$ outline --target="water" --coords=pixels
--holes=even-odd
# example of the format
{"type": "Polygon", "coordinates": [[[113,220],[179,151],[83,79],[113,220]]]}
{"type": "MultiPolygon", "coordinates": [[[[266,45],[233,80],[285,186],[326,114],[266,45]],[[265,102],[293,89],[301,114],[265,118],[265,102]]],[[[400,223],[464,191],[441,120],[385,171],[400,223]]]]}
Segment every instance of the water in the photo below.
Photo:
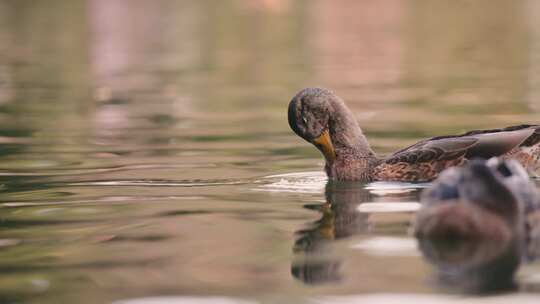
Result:
{"type": "Polygon", "coordinates": [[[414,301],[418,303],[455,302],[464,299],[480,303],[533,302],[540,287],[540,264],[523,263],[516,274],[517,287],[510,293],[477,298],[467,289],[440,279],[440,270],[409,234],[423,184],[376,183],[367,185],[327,183],[321,171],[322,159],[315,149],[292,134],[286,122],[286,107],[291,96],[304,86],[321,85],[334,89],[354,111],[374,150],[383,154],[430,135],[538,121],[540,104],[540,8],[536,1],[298,1],[286,0],[168,1],[99,0],[77,1],[0,1],[0,299],[4,303],[333,303],[414,301]]]}

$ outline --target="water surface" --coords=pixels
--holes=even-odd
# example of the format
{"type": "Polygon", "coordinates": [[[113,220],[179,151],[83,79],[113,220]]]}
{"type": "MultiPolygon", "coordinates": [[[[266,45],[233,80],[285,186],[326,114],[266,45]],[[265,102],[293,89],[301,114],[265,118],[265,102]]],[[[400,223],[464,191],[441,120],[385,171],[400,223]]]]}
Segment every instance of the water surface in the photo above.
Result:
{"type": "Polygon", "coordinates": [[[436,267],[409,232],[423,184],[376,183],[367,185],[328,183],[321,170],[323,160],[315,149],[291,133],[286,122],[286,107],[292,95],[305,86],[321,85],[334,89],[354,111],[374,150],[382,155],[427,136],[537,121],[540,105],[540,8],[536,1],[406,1],[178,0],[99,0],[77,1],[0,1],[0,273],[0,297],[3,303],[309,303],[397,302],[406,299],[419,303],[454,302],[465,296],[479,302],[533,301],[539,288],[540,270],[538,263],[522,264],[517,272],[514,292],[479,299],[465,288],[442,281],[436,267]]]}

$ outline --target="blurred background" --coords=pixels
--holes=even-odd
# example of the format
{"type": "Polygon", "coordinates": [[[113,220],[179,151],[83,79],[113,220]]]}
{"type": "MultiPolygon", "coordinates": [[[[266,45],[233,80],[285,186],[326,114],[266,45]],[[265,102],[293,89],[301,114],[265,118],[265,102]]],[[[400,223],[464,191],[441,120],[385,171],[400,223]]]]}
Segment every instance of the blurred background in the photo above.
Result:
{"type": "MultiPolygon", "coordinates": [[[[230,300],[275,301],[297,303],[325,295],[382,293],[446,293],[430,281],[431,270],[408,233],[412,211],[366,217],[355,209],[361,202],[417,202],[417,188],[388,191],[350,190],[354,194],[334,198],[320,172],[323,162],[317,151],[290,132],[286,119],[286,108],[291,97],[305,86],[322,86],[334,90],[352,108],[375,151],[383,154],[428,136],[538,121],[540,108],[540,2],[491,0],[337,0],[128,0],[18,1],[0,0],[0,296],[5,304],[37,300],[41,303],[108,303],[117,300],[166,295],[199,297],[214,295],[230,300]],[[353,208],[331,209],[335,199],[355,204],[353,208]],[[306,254],[317,258],[306,262],[306,254]]],[[[540,272],[534,264],[520,269],[520,290],[535,291],[540,272]]]]}

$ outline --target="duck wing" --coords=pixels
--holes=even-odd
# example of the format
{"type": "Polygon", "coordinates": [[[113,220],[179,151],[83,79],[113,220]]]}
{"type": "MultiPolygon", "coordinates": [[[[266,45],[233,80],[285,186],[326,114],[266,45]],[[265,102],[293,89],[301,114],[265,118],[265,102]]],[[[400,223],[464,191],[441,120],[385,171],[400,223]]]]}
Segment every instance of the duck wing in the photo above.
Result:
{"type": "Polygon", "coordinates": [[[467,151],[478,143],[479,139],[472,137],[454,137],[450,138],[441,138],[424,140],[397,152],[385,159],[383,163],[394,164],[402,162],[412,164],[430,162],[436,160],[449,159],[461,156],[464,156],[467,151]]]}
{"type": "Polygon", "coordinates": [[[397,152],[383,160],[373,169],[373,175],[376,180],[417,181],[429,181],[437,177],[438,173],[447,168],[465,163],[465,157],[466,151],[478,143],[478,139],[471,137],[453,137],[433,140],[430,139],[419,142],[411,146],[397,152]]]}
{"type": "Polygon", "coordinates": [[[514,130],[493,132],[489,132],[467,135],[478,139],[477,144],[467,150],[466,158],[488,158],[496,156],[501,156],[512,151],[514,149],[519,147],[532,137],[536,130],[537,129],[531,127],[529,128],[525,128],[514,130]]]}
{"type": "Polygon", "coordinates": [[[496,156],[502,155],[505,158],[511,158],[515,159],[530,172],[534,174],[536,172],[540,169],[540,125],[519,125],[497,130],[489,130],[473,131],[466,133],[472,136],[478,136],[482,138],[485,138],[487,143],[477,150],[475,149],[470,153],[474,156],[486,158],[490,157],[493,152],[498,152],[496,156]],[[490,147],[489,141],[493,142],[499,140],[498,137],[502,137],[507,140],[508,146],[512,146],[512,142],[521,142],[515,145],[515,147],[505,152],[490,147]],[[521,137],[526,137],[522,142],[521,137]],[[499,136],[502,134],[506,134],[505,136],[499,136]]]}
{"type": "Polygon", "coordinates": [[[525,140],[520,146],[525,147],[531,147],[540,144],[540,126],[536,125],[537,126],[532,126],[530,127],[535,129],[534,133],[525,140]]]}
{"type": "MultiPolygon", "coordinates": [[[[449,167],[463,164],[467,159],[476,158],[488,158],[507,154],[519,147],[535,134],[537,126],[524,125],[492,130],[477,130],[458,135],[440,136],[424,140],[398,151],[385,159],[383,159],[379,165],[375,167],[373,175],[380,180],[427,181],[436,178],[439,172],[449,167]]],[[[540,142],[540,134],[537,141],[540,142]]]]}

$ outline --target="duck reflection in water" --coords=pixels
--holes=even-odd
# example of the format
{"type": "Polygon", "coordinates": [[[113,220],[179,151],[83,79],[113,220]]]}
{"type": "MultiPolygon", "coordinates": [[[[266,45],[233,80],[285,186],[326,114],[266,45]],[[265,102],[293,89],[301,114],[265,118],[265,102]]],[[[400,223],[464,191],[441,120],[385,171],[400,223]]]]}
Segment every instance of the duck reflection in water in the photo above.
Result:
{"type": "Polygon", "coordinates": [[[484,240],[480,241],[455,239],[451,240],[440,240],[424,238],[419,240],[419,247],[425,259],[436,267],[436,284],[444,289],[461,293],[480,294],[508,291],[516,287],[514,276],[520,264],[522,254],[519,242],[500,243],[492,240],[484,240]]]}
{"type": "Polygon", "coordinates": [[[524,169],[517,162],[510,160],[505,161],[494,158],[488,161],[472,161],[464,167],[447,169],[421,197],[422,209],[418,212],[415,227],[415,233],[418,238],[420,249],[426,259],[436,267],[437,281],[441,287],[448,288],[467,293],[486,293],[506,291],[515,287],[514,275],[522,261],[534,259],[537,255],[538,224],[540,202],[535,185],[531,183],[524,169]]]}
{"type": "Polygon", "coordinates": [[[366,231],[368,223],[367,214],[358,212],[358,205],[369,200],[371,195],[361,184],[352,182],[335,182],[329,181],[326,186],[325,191],[326,203],[317,205],[305,205],[304,208],[316,210],[322,213],[322,217],[311,224],[311,227],[297,232],[299,236],[294,245],[293,250],[297,258],[291,267],[291,272],[294,277],[308,284],[319,284],[335,282],[341,279],[339,271],[341,262],[334,256],[330,255],[329,246],[333,241],[351,236],[366,231]]]}

